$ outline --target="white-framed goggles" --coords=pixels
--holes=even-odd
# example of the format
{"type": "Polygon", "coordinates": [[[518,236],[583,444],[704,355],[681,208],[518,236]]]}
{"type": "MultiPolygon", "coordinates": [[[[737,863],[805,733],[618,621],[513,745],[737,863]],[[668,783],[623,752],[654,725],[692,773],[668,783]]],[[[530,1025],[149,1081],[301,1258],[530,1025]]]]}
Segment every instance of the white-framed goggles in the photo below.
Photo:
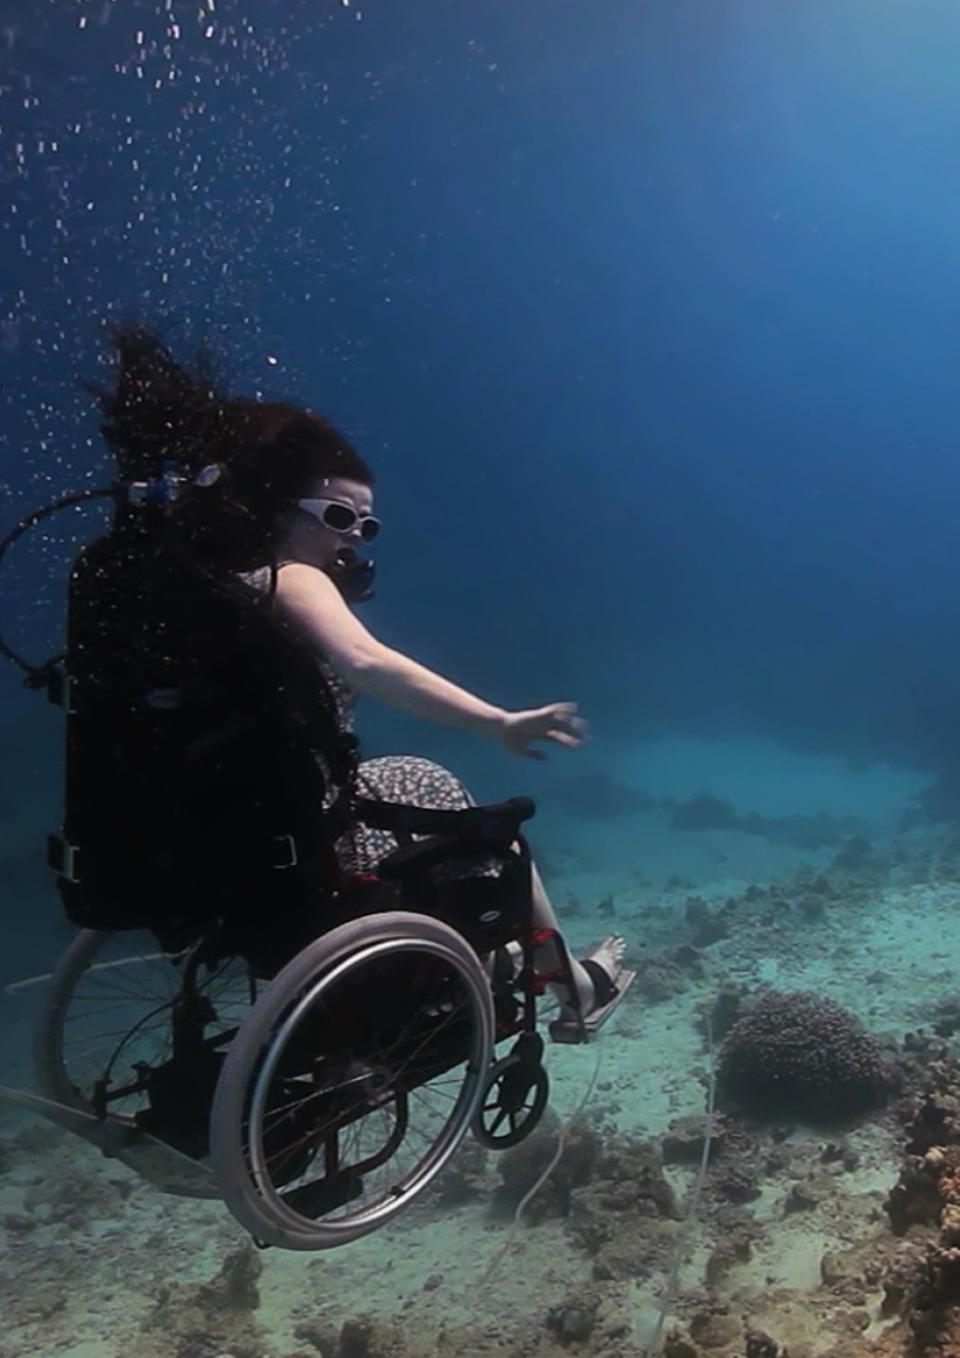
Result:
{"type": "Polygon", "coordinates": [[[352,506],[337,500],[314,498],[296,500],[297,507],[315,518],[326,527],[339,534],[351,534],[359,524],[361,541],[370,542],[377,537],[381,526],[380,521],[372,515],[359,514],[352,506]]]}

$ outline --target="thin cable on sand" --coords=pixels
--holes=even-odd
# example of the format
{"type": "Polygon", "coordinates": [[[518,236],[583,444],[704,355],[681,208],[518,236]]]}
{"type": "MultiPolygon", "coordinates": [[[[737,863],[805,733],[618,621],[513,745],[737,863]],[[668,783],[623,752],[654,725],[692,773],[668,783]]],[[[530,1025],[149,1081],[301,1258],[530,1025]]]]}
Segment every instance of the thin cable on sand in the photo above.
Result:
{"type": "MultiPolygon", "coordinates": [[[[133,954],[129,956],[107,961],[91,963],[85,969],[87,973],[113,969],[137,963],[160,960],[176,963],[185,953],[173,953],[155,952],[153,953],[133,954]]],[[[55,973],[51,971],[10,982],[3,986],[3,994],[17,994],[27,989],[53,979],[55,973]]]]}
{"type": "Polygon", "coordinates": [[[652,1336],[642,1351],[641,1358],[656,1358],[666,1320],[674,1304],[680,1273],[687,1251],[690,1235],[697,1218],[708,1165],[715,1126],[716,1084],[716,1065],[714,1057],[711,1023],[707,1018],[707,1041],[709,1066],[707,1100],[702,1153],[697,1175],[690,1197],[677,1242],[664,1298],[652,1336]]]}
{"type": "Polygon", "coordinates": [[[588,1102],[597,1083],[602,1061],[602,1047],[598,1051],[592,1075],[585,1091],[575,1109],[562,1121],[558,1131],[557,1145],[552,1158],[533,1185],[524,1195],[515,1210],[507,1238],[492,1258],[479,1282],[481,1288],[486,1286],[513,1244],[519,1226],[522,1213],[558,1165],[565,1149],[567,1129],[573,1124],[588,1102]]]}

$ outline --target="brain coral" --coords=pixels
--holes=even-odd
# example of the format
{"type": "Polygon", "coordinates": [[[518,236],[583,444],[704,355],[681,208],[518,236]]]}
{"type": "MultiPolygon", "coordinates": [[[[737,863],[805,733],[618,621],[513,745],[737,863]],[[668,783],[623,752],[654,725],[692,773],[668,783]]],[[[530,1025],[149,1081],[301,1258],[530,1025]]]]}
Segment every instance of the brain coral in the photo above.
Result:
{"type": "Polygon", "coordinates": [[[718,1064],[718,1092],[722,1103],[760,1117],[795,1116],[811,1122],[826,1122],[882,1104],[890,1089],[892,1070],[877,1041],[843,1007],[806,991],[762,995],[734,1024],[720,1048],[718,1064]]]}

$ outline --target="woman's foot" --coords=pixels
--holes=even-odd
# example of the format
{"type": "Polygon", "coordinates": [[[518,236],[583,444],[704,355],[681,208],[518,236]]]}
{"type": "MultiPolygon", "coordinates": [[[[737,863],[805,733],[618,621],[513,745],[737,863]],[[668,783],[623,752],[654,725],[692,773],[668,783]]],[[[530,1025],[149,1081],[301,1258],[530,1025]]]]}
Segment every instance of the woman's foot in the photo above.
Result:
{"type": "Polygon", "coordinates": [[[561,1005],[559,1015],[550,1025],[551,1036],[556,1042],[582,1042],[599,1029],[623,997],[635,977],[636,972],[624,970],[623,963],[626,945],[622,936],[612,933],[603,939],[579,962],[572,963],[579,998],[579,1005],[569,1000],[561,1005]],[[582,983],[584,979],[588,981],[590,988],[582,983]]]}
{"type": "Polygon", "coordinates": [[[615,984],[615,977],[621,972],[626,946],[625,938],[617,934],[610,934],[600,941],[592,951],[581,961],[590,974],[594,983],[595,993],[592,1008],[596,1006],[604,990],[615,984]],[[601,976],[599,981],[594,971],[595,967],[600,969],[601,976]],[[608,982],[606,988],[603,984],[604,979],[608,982]]]}

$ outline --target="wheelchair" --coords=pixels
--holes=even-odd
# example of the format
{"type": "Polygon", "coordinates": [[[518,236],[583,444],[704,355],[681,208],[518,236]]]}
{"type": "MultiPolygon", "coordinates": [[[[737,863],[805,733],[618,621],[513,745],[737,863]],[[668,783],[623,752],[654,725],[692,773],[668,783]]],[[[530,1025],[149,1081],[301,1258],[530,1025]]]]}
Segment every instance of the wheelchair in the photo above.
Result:
{"type": "Polygon", "coordinates": [[[221,1200],[259,1245],[310,1251],[343,1245],[385,1225],[428,1189],[468,1135],[495,1152],[516,1145],[536,1128],[550,1097],[536,1006],[547,982],[534,969],[530,856],[520,828],[535,810],[527,798],[457,811],[430,810],[329,795],[356,754],[338,733],[313,662],[231,588],[223,589],[165,533],[170,502],[113,487],[119,518],[111,533],[83,550],[72,569],[66,655],[34,668],[0,645],[67,714],[66,816],[48,851],[67,916],[79,929],[50,978],[34,1038],[35,1107],[170,1194],[221,1200]],[[332,848],[350,817],[395,832],[401,846],[371,875],[342,878],[332,848]]]}
{"type": "MultiPolygon", "coordinates": [[[[521,944],[526,960],[517,972],[501,944],[485,956],[478,948],[479,920],[467,919],[464,932],[442,919],[409,908],[366,913],[321,933],[268,979],[247,957],[223,955],[213,936],[205,936],[180,955],[132,945],[130,934],[84,929],[77,933],[52,977],[35,1036],[35,1076],[41,1095],[97,1119],[99,1143],[166,1192],[219,1198],[258,1242],[299,1250],[329,1249],[365,1235],[394,1217],[428,1187],[469,1133],[491,1151],[515,1146],[535,1128],[547,1104],[549,1088],[536,1021],[536,997],[543,990],[530,961],[532,938],[519,913],[498,936],[521,944]],[[183,1160],[206,1170],[203,1176],[183,1173],[183,1160]],[[108,1149],[101,1138],[108,1126],[115,1140],[108,1149]],[[158,1162],[157,1146],[177,1153],[158,1162]],[[497,1048],[512,1039],[510,1051],[496,1059],[497,1048]]],[[[408,867],[401,895],[416,897],[416,877],[408,867]]],[[[445,851],[464,852],[453,840],[445,851]]]]}

